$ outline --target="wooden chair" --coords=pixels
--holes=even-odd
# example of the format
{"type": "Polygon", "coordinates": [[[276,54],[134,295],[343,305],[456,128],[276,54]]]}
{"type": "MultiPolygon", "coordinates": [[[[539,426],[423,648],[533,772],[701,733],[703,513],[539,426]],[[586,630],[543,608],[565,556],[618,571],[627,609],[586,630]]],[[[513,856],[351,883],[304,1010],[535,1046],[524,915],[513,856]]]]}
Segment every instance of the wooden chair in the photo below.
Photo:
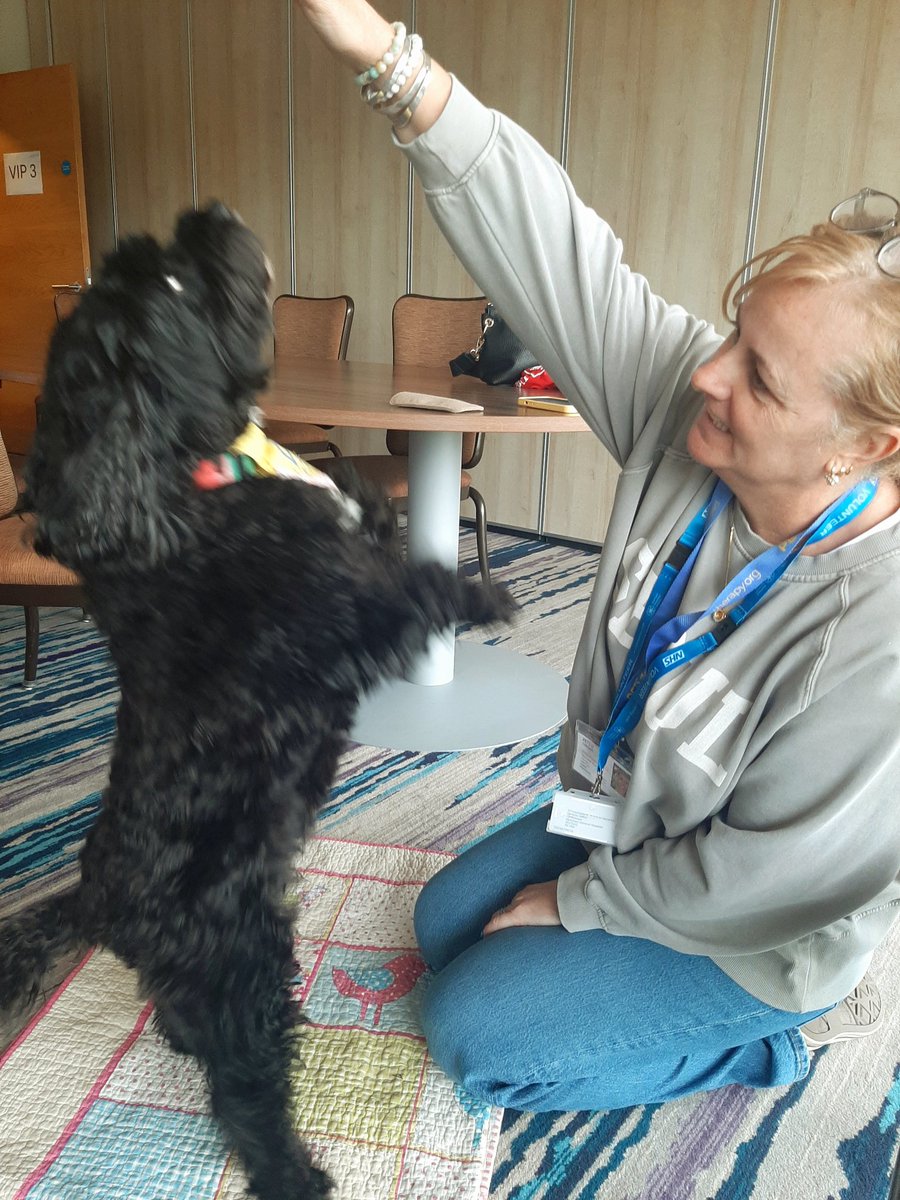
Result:
{"type": "MultiPolygon", "coordinates": [[[[276,299],[273,306],[275,364],[292,364],[305,359],[342,360],[346,358],[354,312],[354,301],[347,295],[324,298],[296,296],[285,294],[276,299]]],[[[330,453],[337,458],[341,456],[340,448],[322,435],[327,428],[304,422],[285,420],[274,420],[266,422],[266,433],[270,438],[295,451],[305,454],[330,453]]]]}
{"type": "Polygon", "coordinates": [[[19,497],[8,455],[0,434],[0,605],[23,606],[25,618],[25,657],[23,687],[31,689],[36,681],[39,640],[39,606],[57,607],[84,606],[85,599],[78,575],[51,559],[38,555],[33,547],[34,517],[17,511],[19,497]]]}
{"type": "MultiPolygon", "coordinates": [[[[446,369],[449,377],[449,361],[475,345],[481,332],[481,316],[486,302],[484,297],[458,299],[407,294],[397,298],[392,313],[393,361],[397,365],[438,366],[446,369]]],[[[346,456],[361,476],[370,480],[383,490],[398,508],[405,509],[409,493],[408,462],[409,434],[403,431],[389,429],[386,434],[387,455],[346,456]]],[[[460,500],[472,500],[475,507],[477,552],[482,579],[489,583],[486,510],[483,497],[472,485],[470,471],[482,460],[484,433],[463,433],[460,500]]],[[[319,464],[327,471],[330,464],[319,464]]]]}

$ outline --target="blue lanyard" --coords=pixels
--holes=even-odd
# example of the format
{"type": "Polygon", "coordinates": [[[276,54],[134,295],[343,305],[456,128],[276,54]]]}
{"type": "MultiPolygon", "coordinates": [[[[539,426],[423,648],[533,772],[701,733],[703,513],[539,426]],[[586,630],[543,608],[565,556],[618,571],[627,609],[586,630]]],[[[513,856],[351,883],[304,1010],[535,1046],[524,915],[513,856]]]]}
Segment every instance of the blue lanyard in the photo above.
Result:
{"type": "Polygon", "coordinates": [[[700,549],[710,529],[729,503],[732,495],[726,484],[719,480],[705,505],[694,516],[674,547],[662,569],[644,608],[625,663],[613,707],[614,712],[619,698],[630,690],[635,673],[647,660],[646,648],[651,636],[677,612],[700,549]]]}
{"type": "Polygon", "coordinates": [[[702,656],[721,644],[755,609],[804,547],[825,539],[860,514],[873,499],[878,483],[870,478],[838,498],[800,534],[759,554],[748,567],[733,577],[705,611],[675,616],[700,548],[710,529],[731,498],[731,492],[720,479],[705,506],[697,513],[671,553],[656,582],[642,614],[617,688],[607,729],[602,735],[598,757],[598,775],[612,750],[637,724],[652,686],[665,674],[702,656]],[[709,632],[679,646],[673,646],[697,621],[712,616],[715,625],[709,632]]]}

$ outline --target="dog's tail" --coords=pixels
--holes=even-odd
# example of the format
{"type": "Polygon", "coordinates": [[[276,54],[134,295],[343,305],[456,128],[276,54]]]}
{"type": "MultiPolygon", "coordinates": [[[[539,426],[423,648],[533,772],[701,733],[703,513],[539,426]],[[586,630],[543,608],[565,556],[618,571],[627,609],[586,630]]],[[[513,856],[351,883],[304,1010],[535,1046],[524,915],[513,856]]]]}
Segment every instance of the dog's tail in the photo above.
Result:
{"type": "Polygon", "coordinates": [[[55,895],[11,918],[0,926],[0,1011],[21,1009],[30,1004],[39,994],[42,980],[54,963],[66,953],[88,945],[81,931],[80,900],[80,887],[76,886],[68,891],[55,895]]]}

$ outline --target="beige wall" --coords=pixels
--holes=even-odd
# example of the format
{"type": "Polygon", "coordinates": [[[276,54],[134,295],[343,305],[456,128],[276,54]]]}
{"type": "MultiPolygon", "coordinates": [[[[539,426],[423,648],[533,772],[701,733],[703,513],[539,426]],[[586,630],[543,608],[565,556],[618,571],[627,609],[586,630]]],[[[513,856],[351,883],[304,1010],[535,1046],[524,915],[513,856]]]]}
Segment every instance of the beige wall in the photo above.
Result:
{"type": "MultiPolygon", "coordinates": [[[[899,192],[896,123],[900,94],[900,4],[895,0],[541,0],[415,0],[416,23],[431,51],[489,103],[506,110],[566,164],[583,198],[608,216],[623,238],[627,260],[663,294],[718,323],[721,286],[755,239],[766,244],[823,216],[833,202],[865,183],[899,192]]],[[[360,103],[347,73],[334,65],[283,0],[0,0],[0,13],[15,13],[19,53],[23,53],[22,8],[26,12],[31,63],[73,61],[79,74],[89,215],[94,261],[128,230],[167,231],[178,209],[214,195],[237,207],[266,243],[281,290],[324,295],[349,292],[357,303],[349,356],[383,361],[390,357],[389,315],[393,300],[407,289],[467,296],[477,291],[438,235],[418,193],[409,204],[408,170],[383,127],[360,103]]],[[[478,478],[491,521],[588,540],[601,540],[617,472],[590,435],[489,438],[478,478]]],[[[339,437],[345,449],[384,448],[380,434],[345,431],[339,437]]],[[[412,0],[399,0],[389,15],[411,21],[412,0]]]]}
{"type": "Polygon", "coordinates": [[[28,18],[25,0],[0,0],[0,73],[13,71],[26,70],[32,66],[29,39],[28,18]]]}

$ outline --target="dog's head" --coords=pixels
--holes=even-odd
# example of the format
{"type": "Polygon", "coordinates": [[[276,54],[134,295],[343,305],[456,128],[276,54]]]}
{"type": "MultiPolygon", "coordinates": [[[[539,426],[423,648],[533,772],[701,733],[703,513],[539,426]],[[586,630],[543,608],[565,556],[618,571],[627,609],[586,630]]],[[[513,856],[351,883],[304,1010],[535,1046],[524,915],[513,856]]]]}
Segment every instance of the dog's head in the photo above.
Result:
{"type": "Polygon", "coordinates": [[[95,563],[128,561],[133,566],[151,565],[180,550],[186,537],[185,505],[192,493],[191,472],[201,458],[222,453],[246,424],[254,395],[264,386],[263,338],[270,328],[269,267],[259,243],[247,227],[220,203],[181,216],[172,242],[164,247],[149,236],[127,238],[105,261],[98,278],[51,340],[37,431],[26,471],[26,504],[38,514],[37,548],[78,569],[95,563]]]}

